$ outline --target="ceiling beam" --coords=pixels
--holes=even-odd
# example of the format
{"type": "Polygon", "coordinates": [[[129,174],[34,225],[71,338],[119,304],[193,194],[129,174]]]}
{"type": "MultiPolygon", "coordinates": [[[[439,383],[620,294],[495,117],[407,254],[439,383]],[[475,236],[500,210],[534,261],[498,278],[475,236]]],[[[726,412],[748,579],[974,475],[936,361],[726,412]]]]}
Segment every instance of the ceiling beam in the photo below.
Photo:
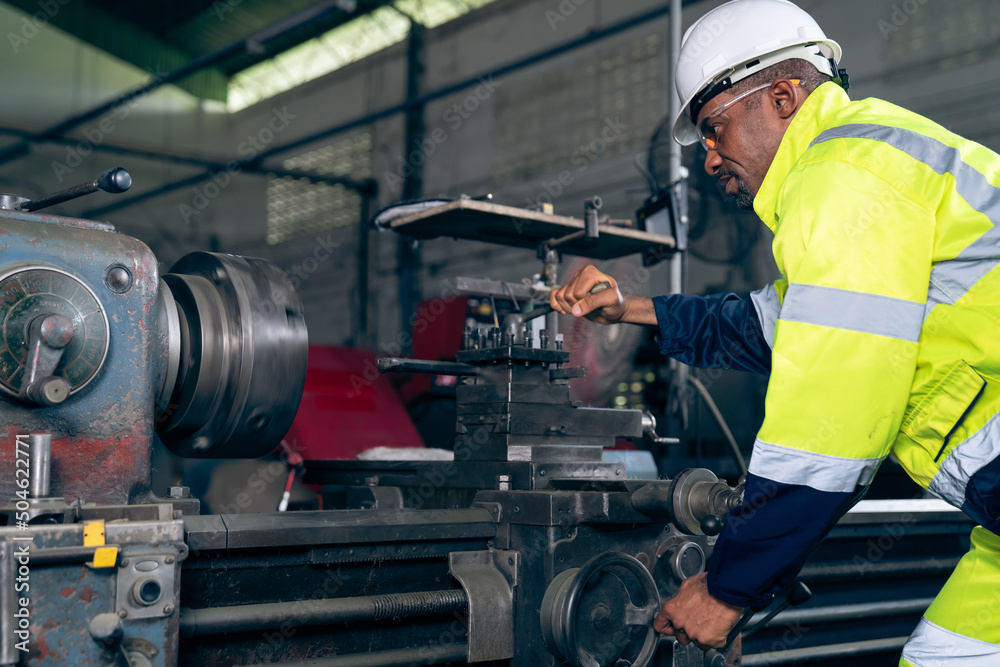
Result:
{"type": "MultiPolygon", "coordinates": [[[[52,11],[42,10],[38,0],[4,0],[10,5],[30,15],[41,14],[52,25],[71,35],[156,76],[176,70],[191,61],[193,56],[170,45],[99,7],[85,2],[51,2],[52,11]]],[[[228,77],[221,69],[210,67],[194,73],[183,80],[178,81],[174,84],[199,98],[226,101],[228,77]]]]}

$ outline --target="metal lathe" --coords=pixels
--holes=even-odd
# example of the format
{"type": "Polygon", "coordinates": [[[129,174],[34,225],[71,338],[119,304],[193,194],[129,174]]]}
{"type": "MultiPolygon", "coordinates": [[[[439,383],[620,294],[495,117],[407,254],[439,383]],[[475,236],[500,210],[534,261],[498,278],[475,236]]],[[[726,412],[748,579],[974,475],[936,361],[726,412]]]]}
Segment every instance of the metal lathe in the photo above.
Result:
{"type": "MultiPolygon", "coordinates": [[[[274,449],[290,427],[302,396],[307,362],[307,333],[301,303],[286,274],[269,261],[208,252],[188,254],[162,276],[151,250],[105,223],[40,214],[41,204],[7,194],[0,203],[0,531],[0,666],[78,665],[131,667],[216,666],[253,664],[344,667],[489,664],[512,667],[779,664],[826,660],[896,649],[964,548],[969,526],[935,505],[865,505],[845,518],[801,573],[814,598],[800,607],[750,621],[755,634],[725,653],[667,642],[651,629],[654,613],[685,579],[704,570],[725,515],[742,503],[739,479],[720,480],[710,469],[690,468],[644,479],[603,453],[619,439],[662,440],[653,417],[638,410],[584,407],[571,398],[569,382],[582,374],[554,335],[527,336],[520,324],[468,332],[455,361],[382,358],[379,370],[457,377],[454,458],[447,461],[306,461],[306,483],[346,489],[345,509],[202,515],[199,501],[179,486],[160,498],[150,487],[154,436],[180,457],[257,458],[274,449]],[[870,551],[892,524],[906,525],[895,540],[907,547],[870,551]],[[863,568],[854,558],[869,552],[863,568]]],[[[444,225],[457,209],[482,213],[487,205],[460,204],[421,219],[444,225]]],[[[113,192],[127,176],[111,170],[94,186],[113,192]]],[[[646,239],[608,230],[647,248],[646,239]]]]}

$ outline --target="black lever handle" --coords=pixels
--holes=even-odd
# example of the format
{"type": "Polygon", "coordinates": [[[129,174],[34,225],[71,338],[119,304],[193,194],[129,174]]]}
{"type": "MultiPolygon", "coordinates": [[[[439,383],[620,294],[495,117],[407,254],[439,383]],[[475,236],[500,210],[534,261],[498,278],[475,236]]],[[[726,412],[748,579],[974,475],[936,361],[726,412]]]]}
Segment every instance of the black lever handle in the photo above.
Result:
{"type": "Polygon", "coordinates": [[[723,525],[719,518],[714,515],[706,515],[700,522],[700,527],[703,533],[708,536],[716,536],[721,532],[723,525]]]}
{"type": "MultiPolygon", "coordinates": [[[[798,606],[808,601],[812,596],[810,589],[801,581],[796,581],[784,596],[762,620],[753,626],[743,636],[747,638],[766,625],[770,620],[790,606],[798,606]]],[[[748,608],[728,635],[726,645],[718,651],[724,656],[755,613],[753,609],[748,608]]]]}
{"type": "Polygon", "coordinates": [[[813,594],[806,584],[801,581],[796,581],[781,602],[760,621],[747,629],[743,635],[744,639],[749,637],[765,626],[778,614],[791,606],[798,606],[810,600],[813,594]]]}
{"type": "Polygon", "coordinates": [[[22,203],[19,209],[29,212],[36,211],[101,190],[109,193],[116,194],[127,191],[131,186],[132,180],[128,171],[120,167],[114,167],[105,171],[96,179],[57,192],[39,199],[22,203]]]}
{"type": "Polygon", "coordinates": [[[128,171],[120,167],[115,167],[107,170],[100,175],[97,180],[97,186],[99,189],[109,193],[116,194],[125,192],[131,187],[132,181],[131,176],[128,171]]]}

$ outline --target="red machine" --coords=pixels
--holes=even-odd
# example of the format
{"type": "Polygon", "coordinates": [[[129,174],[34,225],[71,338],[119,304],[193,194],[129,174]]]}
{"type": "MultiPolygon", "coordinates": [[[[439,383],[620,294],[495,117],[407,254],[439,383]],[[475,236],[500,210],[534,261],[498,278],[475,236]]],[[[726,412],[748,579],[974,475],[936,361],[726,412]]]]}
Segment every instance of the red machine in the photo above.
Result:
{"type": "Polygon", "coordinates": [[[389,377],[380,375],[376,367],[377,354],[373,351],[356,348],[310,345],[304,393],[295,420],[285,439],[291,449],[307,460],[355,459],[360,452],[378,446],[403,447],[424,447],[423,443],[389,377]]]}

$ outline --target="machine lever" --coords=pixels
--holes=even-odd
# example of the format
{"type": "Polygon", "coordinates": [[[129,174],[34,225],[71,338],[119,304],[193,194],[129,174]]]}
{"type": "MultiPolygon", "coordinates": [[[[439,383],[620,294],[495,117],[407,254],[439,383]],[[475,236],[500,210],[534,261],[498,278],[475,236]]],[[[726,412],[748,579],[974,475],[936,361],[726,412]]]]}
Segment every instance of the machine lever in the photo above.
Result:
{"type": "MultiPolygon", "coordinates": [[[[785,595],[762,620],[750,628],[743,637],[749,637],[763,627],[778,614],[790,606],[798,606],[808,601],[812,596],[810,589],[801,581],[796,581],[785,595]]],[[[736,638],[751,619],[756,613],[752,608],[748,608],[743,614],[740,619],[730,632],[727,638],[727,643],[719,652],[725,655],[736,638]]]]}
{"type": "Polygon", "coordinates": [[[804,582],[800,581],[796,581],[791,588],[783,600],[760,621],[756,623],[745,631],[743,635],[744,639],[748,638],[767,625],[775,616],[783,611],[790,606],[798,606],[810,600],[812,596],[812,592],[804,582]]]}
{"type": "MultiPolygon", "coordinates": [[[[505,316],[503,326],[505,332],[520,332],[522,326],[528,321],[549,314],[555,310],[550,305],[546,304],[527,313],[522,312],[509,314],[505,316]]],[[[590,290],[590,294],[596,294],[608,289],[612,286],[609,281],[601,281],[594,285],[590,290]]]]}
{"type": "Polygon", "coordinates": [[[713,515],[707,515],[701,519],[700,526],[703,533],[708,536],[716,536],[722,531],[723,524],[717,516],[713,515]]]}
{"type": "Polygon", "coordinates": [[[128,171],[120,167],[114,167],[105,171],[96,179],[57,192],[39,199],[25,202],[20,205],[21,210],[29,212],[35,211],[89,194],[96,192],[100,190],[113,194],[123,193],[131,187],[132,180],[128,171]]]}
{"type": "Polygon", "coordinates": [[[35,319],[29,327],[29,349],[23,381],[20,394],[22,398],[38,405],[51,406],[61,403],[69,396],[72,387],[65,378],[55,375],[56,368],[62,359],[66,346],[73,340],[74,332],[73,322],[63,315],[52,313],[35,319]]]}
{"type": "Polygon", "coordinates": [[[470,364],[445,361],[433,361],[386,357],[378,358],[377,366],[380,373],[417,373],[439,375],[449,375],[462,376],[477,375],[477,368],[470,364]]]}

